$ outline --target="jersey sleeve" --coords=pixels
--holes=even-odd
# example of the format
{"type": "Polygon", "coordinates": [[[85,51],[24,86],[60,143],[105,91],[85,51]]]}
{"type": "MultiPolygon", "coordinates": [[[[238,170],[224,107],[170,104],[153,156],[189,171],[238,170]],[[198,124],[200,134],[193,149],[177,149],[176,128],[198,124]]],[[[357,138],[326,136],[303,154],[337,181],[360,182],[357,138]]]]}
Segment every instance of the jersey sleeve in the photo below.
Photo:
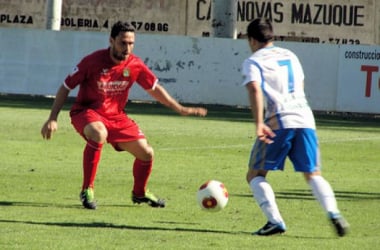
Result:
{"type": "Polygon", "coordinates": [[[84,58],[80,63],[76,65],[76,66],[73,70],[66,78],[64,81],[64,85],[68,90],[72,90],[73,89],[84,81],[86,77],[86,71],[87,73],[86,66],[86,62],[84,58]]]}
{"type": "Polygon", "coordinates": [[[156,82],[157,84],[158,79],[154,73],[141,61],[141,66],[139,74],[136,80],[136,81],[140,86],[146,90],[154,89],[156,82]]]}
{"type": "Polygon", "coordinates": [[[254,60],[246,59],[243,63],[242,67],[242,71],[243,79],[242,85],[245,85],[249,83],[254,81],[260,83],[262,82],[262,78],[260,70],[258,64],[253,61],[254,60]]]}

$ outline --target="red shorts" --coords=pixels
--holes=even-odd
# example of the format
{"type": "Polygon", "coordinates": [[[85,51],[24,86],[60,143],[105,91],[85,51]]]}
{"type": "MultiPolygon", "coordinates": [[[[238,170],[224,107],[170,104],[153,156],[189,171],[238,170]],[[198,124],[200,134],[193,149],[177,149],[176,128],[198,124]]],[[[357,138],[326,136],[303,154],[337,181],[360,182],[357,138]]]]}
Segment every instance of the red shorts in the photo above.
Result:
{"type": "Polygon", "coordinates": [[[136,141],[136,140],[145,138],[145,136],[136,123],[125,114],[123,113],[115,116],[109,117],[105,117],[99,114],[95,111],[91,109],[87,109],[77,113],[71,115],[71,122],[77,132],[85,138],[83,132],[86,125],[92,122],[100,121],[104,124],[108,132],[107,142],[111,144],[116,150],[121,150],[117,147],[117,143],[122,142],[136,141]]]}

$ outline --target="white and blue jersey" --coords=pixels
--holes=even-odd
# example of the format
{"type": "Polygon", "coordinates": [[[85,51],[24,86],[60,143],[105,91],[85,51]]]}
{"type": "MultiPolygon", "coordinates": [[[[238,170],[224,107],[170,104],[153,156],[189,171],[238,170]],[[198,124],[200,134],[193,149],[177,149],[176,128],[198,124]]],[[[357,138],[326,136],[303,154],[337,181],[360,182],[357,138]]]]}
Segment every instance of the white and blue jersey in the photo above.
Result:
{"type": "Polygon", "coordinates": [[[275,170],[283,170],[286,157],[289,157],[293,164],[295,170],[302,172],[314,172],[320,170],[320,159],[318,143],[315,127],[315,121],[312,111],[307,102],[304,91],[304,75],[302,67],[296,55],[289,50],[282,48],[273,46],[263,48],[257,51],[244,61],[242,71],[244,78],[243,85],[253,82],[260,84],[265,100],[265,122],[276,134],[271,145],[257,139],[251,151],[249,162],[249,167],[254,169],[275,170]]]}
{"type": "Polygon", "coordinates": [[[287,49],[273,46],[274,47],[266,47],[259,50],[252,54],[252,56],[245,60],[243,64],[242,71],[244,78],[243,85],[254,81],[260,84],[262,90],[265,98],[265,106],[266,110],[265,117],[265,123],[273,130],[285,128],[310,128],[315,129],[315,121],[311,110],[305,97],[304,88],[304,75],[302,67],[298,59],[294,53],[287,49]]]}

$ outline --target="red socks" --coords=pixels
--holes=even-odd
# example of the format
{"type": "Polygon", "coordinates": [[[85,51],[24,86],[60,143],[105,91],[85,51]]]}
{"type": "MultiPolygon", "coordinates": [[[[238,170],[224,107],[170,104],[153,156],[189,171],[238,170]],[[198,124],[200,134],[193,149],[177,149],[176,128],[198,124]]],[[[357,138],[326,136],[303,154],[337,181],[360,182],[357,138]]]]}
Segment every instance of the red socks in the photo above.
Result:
{"type": "MultiPolygon", "coordinates": [[[[98,165],[101,155],[103,144],[97,143],[91,140],[88,140],[83,153],[83,181],[82,190],[89,188],[94,188],[94,183],[97,171],[98,165]]],[[[153,161],[143,161],[136,158],[133,165],[133,172],[134,180],[133,193],[137,196],[144,196],[145,194],[147,183],[151,173],[152,169],[153,161]]]]}
{"type": "Polygon", "coordinates": [[[153,161],[144,161],[137,159],[135,159],[133,166],[133,172],[134,180],[133,193],[137,196],[143,196],[145,195],[146,187],[148,180],[152,170],[153,161]]]}
{"type": "Polygon", "coordinates": [[[83,190],[89,187],[94,189],[94,183],[98,165],[100,158],[103,144],[98,143],[91,140],[88,140],[83,153],[83,183],[82,190],[83,190]]]}

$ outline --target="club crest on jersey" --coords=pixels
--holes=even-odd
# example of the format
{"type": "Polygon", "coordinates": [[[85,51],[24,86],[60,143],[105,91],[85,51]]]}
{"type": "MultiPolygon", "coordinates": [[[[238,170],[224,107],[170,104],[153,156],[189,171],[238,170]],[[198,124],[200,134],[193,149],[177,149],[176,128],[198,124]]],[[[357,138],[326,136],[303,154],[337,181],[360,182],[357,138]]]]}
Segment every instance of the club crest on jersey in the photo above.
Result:
{"type": "Polygon", "coordinates": [[[130,73],[128,68],[125,68],[123,71],[123,76],[125,77],[129,77],[130,73]]]}

